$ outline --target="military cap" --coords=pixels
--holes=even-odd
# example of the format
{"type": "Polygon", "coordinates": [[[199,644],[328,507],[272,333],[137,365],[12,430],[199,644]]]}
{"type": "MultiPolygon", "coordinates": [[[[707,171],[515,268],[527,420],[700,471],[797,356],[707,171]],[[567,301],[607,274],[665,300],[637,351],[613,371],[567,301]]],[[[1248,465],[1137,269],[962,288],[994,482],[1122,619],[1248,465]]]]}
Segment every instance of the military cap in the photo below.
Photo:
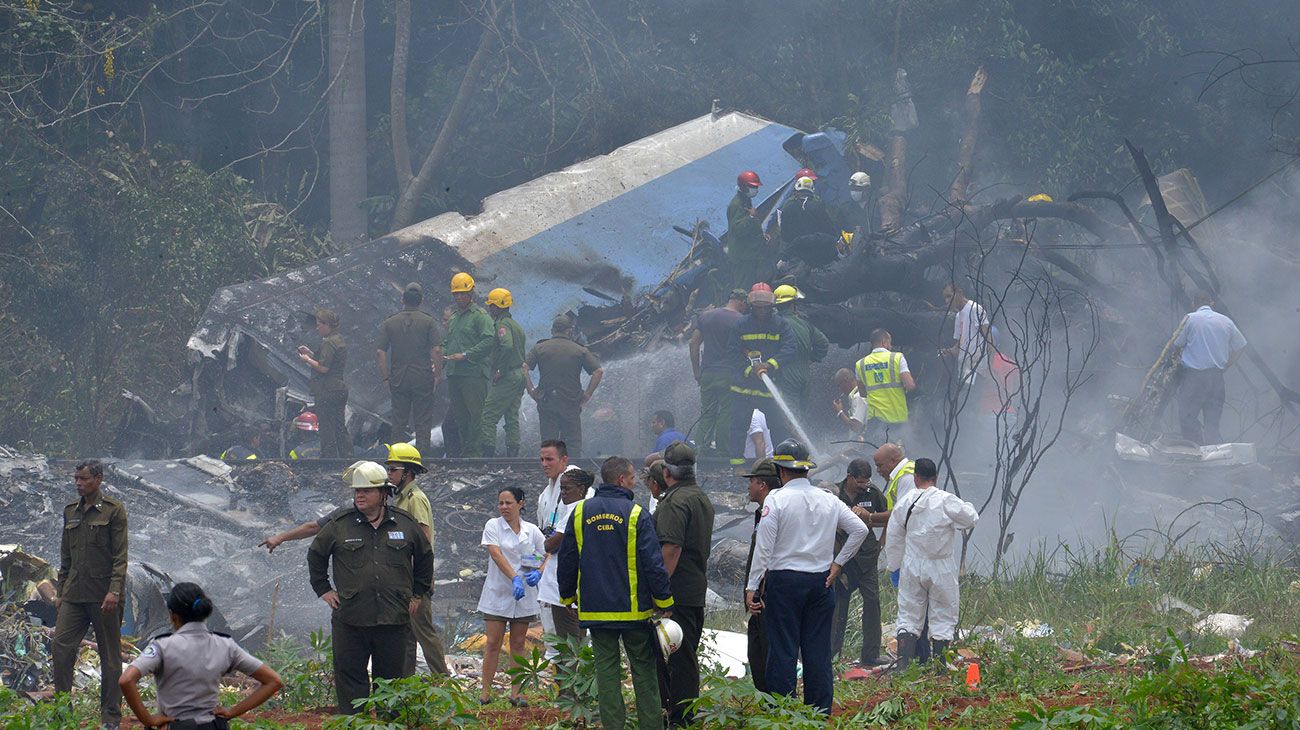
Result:
{"type": "Polygon", "coordinates": [[[667,464],[675,466],[694,465],[696,461],[695,451],[686,442],[676,441],[669,445],[664,452],[664,460],[667,464]]]}
{"type": "Polygon", "coordinates": [[[744,477],[775,477],[779,476],[775,462],[770,458],[763,458],[755,461],[749,473],[740,475],[744,477]]]}

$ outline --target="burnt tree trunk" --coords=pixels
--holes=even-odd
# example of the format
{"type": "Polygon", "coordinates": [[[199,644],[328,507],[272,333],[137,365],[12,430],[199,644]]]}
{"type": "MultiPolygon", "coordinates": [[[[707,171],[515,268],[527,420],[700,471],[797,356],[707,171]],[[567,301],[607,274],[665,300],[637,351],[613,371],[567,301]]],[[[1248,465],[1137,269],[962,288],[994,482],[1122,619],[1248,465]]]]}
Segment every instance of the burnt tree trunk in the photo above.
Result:
{"type": "Polygon", "coordinates": [[[982,109],[982,91],[987,81],[986,71],[981,65],[974,74],[965,99],[965,126],[961,140],[958,157],[958,168],[949,190],[949,200],[954,203],[966,201],[972,175],[974,154],[977,141],[982,109]]]}
{"type": "MultiPolygon", "coordinates": [[[[926,289],[922,275],[928,266],[943,264],[954,265],[968,253],[990,250],[994,244],[992,240],[982,243],[979,237],[988,226],[1000,220],[1031,218],[1056,218],[1077,224],[1099,238],[1108,238],[1120,229],[1103,220],[1090,208],[1074,203],[1029,202],[1017,197],[982,205],[953,206],[910,225],[887,242],[888,253],[866,246],[855,247],[851,254],[798,279],[797,285],[812,303],[833,304],[873,291],[894,291],[910,295],[926,289]]],[[[1089,286],[1106,291],[1105,285],[1058,253],[1034,247],[1031,254],[1055,265],[1089,286]]]]}

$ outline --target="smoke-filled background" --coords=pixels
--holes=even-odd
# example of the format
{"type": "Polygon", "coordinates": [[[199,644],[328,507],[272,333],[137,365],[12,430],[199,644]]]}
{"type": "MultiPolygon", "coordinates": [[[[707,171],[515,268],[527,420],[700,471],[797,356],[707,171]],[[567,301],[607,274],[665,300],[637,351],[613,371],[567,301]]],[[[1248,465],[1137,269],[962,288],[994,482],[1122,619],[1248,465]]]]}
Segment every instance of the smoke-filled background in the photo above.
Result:
{"type": "MultiPolygon", "coordinates": [[[[486,196],[719,108],[736,108],[807,131],[835,126],[860,167],[882,182],[896,67],[906,68],[920,125],[909,135],[906,221],[944,208],[963,129],[963,99],[975,68],[989,76],[969,190],[974,203],[1010,196],[1105,191],[1125,199],[1148,230],[1156,225],[1124,140],[1143,148],[1157,176],[1184,168],[1194,174],[1210,209],[1249,192],[1196,230],[1241,328],[1286,385],[1300,383],[1293,322],[1300,311],[1295,236],[1300,179],[1292,167],[1265,178],[1297,155],[1300,61],[1293,44],[1300,6],[1284,0],[1251,3],[1028,0],[985,2],[896,0],[721,3],[692,0],[417,2],[363,0],[146,3],[0,0],[0,123],[5,174],[0,181],[0,440],[60,456],[105,454],[123,409],[122,389],[156,402],[188,379],[184,342],[216,288],[281,272],[449,210],[474,213],[486,196]]],[[[1057,358],[1045,381],[1043,407],[1061,415],[1056,441],[1020,505],[1015,548],[1083,533],[1096,538],[1138,498],[1143,521],[1183,509],[1137,493],[1141,484],[1176,491],[1185,478],[1161,468],[1116,466],[1110,432],[1181,315],[1131,234],[1105,246],[1070,249],[1084,234],[1066,223],[1006,223],[976,232],[974,249],[1005,239],[1056,245],[1105,284],[1091,289],[1000,253],[983,258],[985,295],[1009,291],[999,322],[1010,331],[1027,304],[1020,276],[1044,277],[1094,298],[1042,327],[1057,358]],[[1066,329],[1077,344],[1096,336],[1096,355],[1072,371],[1064,362],[1066,329]],[[1065,382],[1085,368],[1066,410],[1065,382]]],[[[686,429],[698,408],[684,351],[670,348],[614,362],[587,416],[593,449],[633,450],[651,441],[647,426],[652,411],[669,407],[686,429]]],[[[1224,432],[1272,456],[1294,454],[1296,421],[1257,372],[1244,367],[1231,382],[1224,432]]],[[[976,424],[963,429],[964,456],[948,475],[977,501],[992,493],[996,468],[976,424]]],[[[809,428],[826,446],[840,438],[830,408],[830,374],[862,352],[833,350],[815,371],[809,428]]],[[[947,415],[932,388],[917,450],[938,452],[947,415]]],[[[998,530],[986,530],[974,548],[986,556],[998,551],[998,530]]],[[[934,303],[947,271],[938,266],[922,296],[934,303]]],[[[728,176],[711,195],[721,210],[733,192],[728,176]]],[[[1285,485],[1291,473],[1279,469],[1250,478],[1285,485]]],[[[929,345],[908,351],[917,366],[931,359],[929,345]]],[[[1117,208],[1097,204],[1108,220],[1122,226],[1117,208]]]]}

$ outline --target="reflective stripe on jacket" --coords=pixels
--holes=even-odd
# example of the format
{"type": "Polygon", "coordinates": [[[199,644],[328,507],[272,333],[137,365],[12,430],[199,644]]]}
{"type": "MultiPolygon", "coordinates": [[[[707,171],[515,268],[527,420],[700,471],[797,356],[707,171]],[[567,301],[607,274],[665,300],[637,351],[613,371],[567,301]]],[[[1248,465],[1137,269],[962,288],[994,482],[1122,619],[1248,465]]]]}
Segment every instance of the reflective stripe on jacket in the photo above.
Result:
{"type": "Polygon", "coordinates": [[[864,392],[868,403],[868,417],[882,420],[888,423],[900,423],[908,421],[908,408],[899,370],[902,355],[896,352],[875,351],[862,358],[856,365],[856,373],[860,386],[860,392],[864,392]]]}
{"type": "Polygon", "coordinates": [[[560,596],[565,605],[577,604],[579,621],[584,625],[637,624],[649,618],[655,608],[664,609],[673,606],[673,598],[653,520],[643,519],[644,513],[640,506],[632,503],[630,491],[608,484],[599,487],[594,496],[576,504],[568,524],[560,551],[557,577],[560,596]]]}

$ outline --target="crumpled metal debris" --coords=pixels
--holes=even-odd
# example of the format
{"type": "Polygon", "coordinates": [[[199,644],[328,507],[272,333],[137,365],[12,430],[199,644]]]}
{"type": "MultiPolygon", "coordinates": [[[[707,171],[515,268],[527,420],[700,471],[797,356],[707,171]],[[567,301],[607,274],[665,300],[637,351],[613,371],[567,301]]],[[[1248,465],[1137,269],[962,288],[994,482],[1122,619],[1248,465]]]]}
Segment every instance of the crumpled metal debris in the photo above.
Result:
{"type": "Polygon", "coordinates": [[[32,621],[20,604],[9,602],[0,603],[0,684],[19,692],[32,692],[49,685],[52,681],[49,648],[49,638],[48,629],[32,621]]]}
{"type": "Polygon", "coordinates": [[[1255,620],[1241,615],[1225,613],[1211,613],[1193,625],[1192,629],[1201,634],[1212,634],[1238,640],[1255,620]]]}

